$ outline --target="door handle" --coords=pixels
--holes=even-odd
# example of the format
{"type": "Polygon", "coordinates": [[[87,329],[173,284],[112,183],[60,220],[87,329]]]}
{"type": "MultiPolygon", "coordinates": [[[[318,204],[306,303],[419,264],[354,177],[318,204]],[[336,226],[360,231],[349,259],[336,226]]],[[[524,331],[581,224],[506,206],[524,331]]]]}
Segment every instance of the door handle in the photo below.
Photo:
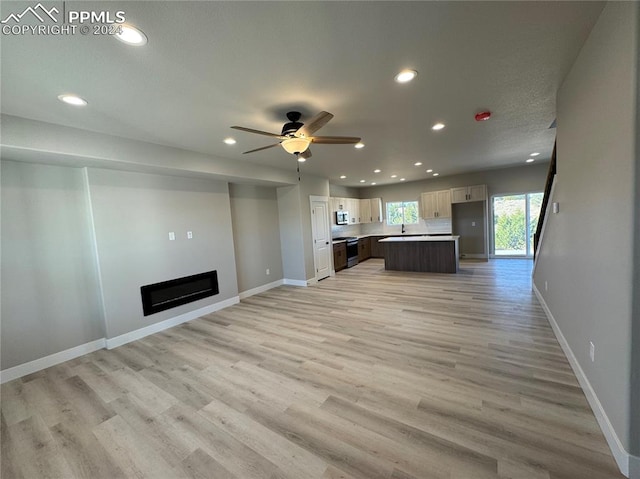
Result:
{"type": "Polygon", "coordinates": [[[330,243],[327,241],[326,244],[327,245],[330,243]]]}

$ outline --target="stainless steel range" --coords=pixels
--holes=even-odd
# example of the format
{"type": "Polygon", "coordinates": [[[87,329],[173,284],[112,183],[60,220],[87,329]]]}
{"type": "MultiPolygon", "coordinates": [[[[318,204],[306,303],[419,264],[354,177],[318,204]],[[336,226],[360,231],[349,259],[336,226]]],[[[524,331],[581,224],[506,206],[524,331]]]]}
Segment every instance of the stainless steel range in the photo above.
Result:
{"type": "Polygon", "coordinates": [[[346,240],[347,267],[349,268],[354,266],[358,264],[358,237],[340,237],[338,238],[332,238],[335,240],[346,240]]]}

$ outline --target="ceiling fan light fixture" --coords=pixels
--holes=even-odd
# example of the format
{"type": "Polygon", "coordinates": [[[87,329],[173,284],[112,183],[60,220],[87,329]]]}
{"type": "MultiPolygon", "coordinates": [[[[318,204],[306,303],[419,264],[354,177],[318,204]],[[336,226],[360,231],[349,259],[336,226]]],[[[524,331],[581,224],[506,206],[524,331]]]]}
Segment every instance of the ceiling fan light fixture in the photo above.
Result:
{"type": "Polygon", "coordinates": [[[359,142],[354,145],[354,148],[359,149],[364,148],[364,143],[360,142],[359,142]]]}
{"type": "Polygon", "coordinates": [[[311,142],[312,141],[306,138],[292,137],[293,138],[288,138],[282,141],[281,144],[285,151],[291,154],[301,153],[307,150],[311,142]]]}

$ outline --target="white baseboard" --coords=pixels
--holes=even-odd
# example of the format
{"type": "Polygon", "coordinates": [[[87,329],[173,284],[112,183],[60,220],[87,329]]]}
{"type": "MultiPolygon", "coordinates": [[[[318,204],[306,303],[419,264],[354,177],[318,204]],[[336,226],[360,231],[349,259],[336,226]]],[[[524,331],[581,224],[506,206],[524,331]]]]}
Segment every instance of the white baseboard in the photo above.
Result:
{"type": "Polygon", "coordinates": [[[608,444],[614,458],[622,474],[629,478],[629,467],[631,455],[625,450],[596,394],[575,356],[543,297],[535,285],[533,283],[533,289],[545,313],[557,339],[575,374],[602,431],[608,444]]]}
{"type": "Polygon", "coordinates": [[[239,293],[240,300],[244,299],[251,296],[264,292],[276,287],[280,286],[284,284],[284,280],[281,279],[264,285],[244,291],[239,293]]]}
{"type": "Polygon", "coordinates": [[[290,279],[285,278],[284,280],[283,278],[283,284],[286,285],[304,287],[308,286],[308,285],[307,281],[302,280],[290,279]]]}
{"type": "Polygon", "coordinates": [[[180,315],[118,336],[106,340],[106,345],[107,349],[112,349],[125,344],[145,337],[152,334],[165,330],[183,323],[200,317],[236,304],[239,302],[239,297],[235,296],[226,300],[192,311],[180,315]]]}
{"type": "MultiPolygon", "coordinates": [[[[0,376],[0,384],[22,377],[98,350],[103,348],[112,349],[130,342],[164,330],[233,305],[239,303],[239,297],[235,296],[228,299],[151,325],[110,339],[103,338],[87,343],[1,371],[0,376]]],[[[281,280],[270,284],[281,283],[281,280]]]]}
{"type": "Polygon", "coordinates": [[[4,370],[0,372],[0,383],[4,383],[36,372],[56,365],[69,360],[74,359],[83,355],[91,353],[105,347],[106,343],[104,337],[63,351],[62,351],[4,370]]]}
{"type": "Polygon", "coordinates": [[[314,277],[306,281],[306,286],[310,286],[318,283],[318,279],[314,277]]]}

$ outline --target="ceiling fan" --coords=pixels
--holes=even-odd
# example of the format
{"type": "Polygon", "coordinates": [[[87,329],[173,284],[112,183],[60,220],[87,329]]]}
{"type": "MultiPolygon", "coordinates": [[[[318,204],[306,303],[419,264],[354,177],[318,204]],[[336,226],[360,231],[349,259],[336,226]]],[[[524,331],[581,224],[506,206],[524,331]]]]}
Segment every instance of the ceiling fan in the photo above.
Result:
{"type": "Polygon", "coordinates": [[[286,152],[294,154],[302,161],[312,156],[309,147],[311,143],[326,144],[355,144],[360,142],[360,138],[356,137],[328,136],[311,136],[318,130],[330,121],[334,115],[325,111],[321,111],[305,123],[299,121],[302,116],[300,112],[292,111],[286,114],[289,122],[284,124],[280,134],[272,133],[239,126],[232,126],[231,128],[252,133],[268,136],[279,139],[280,142],[263,147],[244,152],[243,154],[251,153],[267,149],[281,145],[286,152]]]}

